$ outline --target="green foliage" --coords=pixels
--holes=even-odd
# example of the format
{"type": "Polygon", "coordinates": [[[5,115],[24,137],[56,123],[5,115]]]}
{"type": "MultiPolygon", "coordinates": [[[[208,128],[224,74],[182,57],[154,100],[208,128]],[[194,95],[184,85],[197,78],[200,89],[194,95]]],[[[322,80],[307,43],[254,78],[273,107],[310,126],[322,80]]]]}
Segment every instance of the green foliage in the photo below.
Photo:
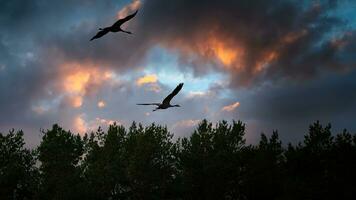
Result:
{"type": "Polygon", "coordinates": [[[81,137],[54,125],[50,130],[44,131],[41,143],[35,151],[24,148],[23,132],[11,130],[7,135],[0,134],[0,199],[132,199],[355,199],[356,195],[356,136],[345,130],[338,134],[331,134],[331,125],[323,126],[318,122],[311,125],[302,142],[295,145],[289,144],[284,147],[276,130],[269,136],[262,134],[258,145],[245,145],[245,125],[240,121],[234,121],[230,124],[226,121],[220,121],[215,125],[203,119],[189,137],[172,140],[173,136],[165,127],[154,124],[145,127],[134,122],[128,129],[120,125],[112,124],[105,132],[99,127],[97,131],[81,137]]]}

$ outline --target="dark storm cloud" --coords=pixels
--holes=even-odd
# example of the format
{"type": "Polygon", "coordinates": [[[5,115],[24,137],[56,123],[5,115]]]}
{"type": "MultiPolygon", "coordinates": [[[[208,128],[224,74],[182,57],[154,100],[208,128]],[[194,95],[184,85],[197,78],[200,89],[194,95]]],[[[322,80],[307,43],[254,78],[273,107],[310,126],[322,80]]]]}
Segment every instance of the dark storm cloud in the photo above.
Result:
{"type": "MultiPolygon", "coordinates": [[[[204,1],[200,0],[190,1],[175,1],[153,0],[144,1],[137,17],[131,22],[127,28],[133,31],[134,35],[119,35],[110,34],[97,41],[89,43],[88,39],[96,32],[98,27],[111,25],[115,20],[116,13],[120,8],[111,1],[91,1],[66,1],[62,2],[34,1],[30,3],[19,1],[8,1],[2,7],[1,23],[18,38],[31,38],[32,43],[45,52],[53,48],[67,60],[82,60],[89,59],[121,69],[131,68],[142,63],[148,50],[156,45],[161,45],[179,53],[181,62],[191,64],[197,73],[203,73],[207,71],[207,64],[220,65],[225,65],[225,71],[231,73],[232,84],[236,86],[252,84],[269,80],[281,79],[288,77],[293,79],[314,77],[324,70],[331,69],[341,70],[356,65],[353,59],[344,60],[340,56],[340,50],[329,44],[331,39],[327,37],[332,31],[343,25],[342,20],[327,14],[337,7],[337,1],[309,1],[311,2],[269,0],[249,1],[244,0],[236,1],[204,1]],[[232,51],[243,51],[243,56],[232,59],[230,63],[222,63],[216,62],[216,50],[207,42],[213,38],[232,51]]],[[[354,41],[349,41],[346,45],[353,45],[354,41]]]]}
{"type": "MultiPolygon", "coordinates": [[[[232,51],[242,52],[243,56],[235,58],[229,63],[223,63],[227,72],[231,73],[232,84],[236,86],[254,84],[262,81],[288,78],[295,79],[311,78],[316,76],[322,71],[331,69],[336,70],[341,70],[355,66],[355,60],[343,60],[341,56],[352,52],[345,52],[340,53],[338,49],[329,44],[331,32],[345,25],[342,20],[329,14],[337,5],[337,1],[312,1],[305,3],[298,1],[282,1],[274,0],[252,1],[174,1],[153,0],[145,1],[140,22],[142,29],[151,33],[156,33],[151,35],[158,43],[168,48],[175,49],[180,53],[181,61],[191,64],[198,72],[202,72],[207,67],[206,63],[214,63],[217,54],[219,54],[213,44],[208,42],[213,38],[232,51]],[[263,69],[258,68],[264,63],[263,69]]],[[[354,41],[350,40],[347,45],[354,45],[354,41]]]]}
{"type": "MultiPolygon", "coordinates": [[[[114,22],[118,11],[128,2],[93,0],[71,1],[46,1],[42,0],[26,1],[12,0],[14,1],[1,1],[0,14],[0,92],[0,111],[8,115],[0,115],[0,127],[10,123],[14,126],[25,123],[37,127],[64,119],[68,121],[79,112],[69,111],[63,108],[57,113],[52,112],[44,117],[33,116],[32,105],[42,99],[52,99],[61,94],[47,92],[48,87],[59,79],[62,64],[68,62],[93,63],[103,68],[113,68],[121,74],[145,65],[146,54],[155,46],[161,46],[171,53],[178,54],[181,67],[192,67],[196,75],[200,76],[218,70],[231,75],[231,89],[240,90],[242,85],[254,87],[273,81],[273,87],[257,95],[247,95],[245,101],[241,100],[241,105],[237,110],[237,118],[243,115],[245,120],[267,120],[268,127],[278,128],[278,119],[295,120],[295,124],[300,124],[302,118],[314,119],[333,114],[340,116],[346,111],[351,118],[355,110],[344,111],[346,106],[355,107],[352,101],[355,97],[349,93],[356,88],[351,79],[344,80],[342,76],[331,82],[323,82],[313,86],[300,86],[298,82],[290,90],[291,80],[318,79],[322,74],[336,71],[347,74],[355,68],[355,57],[356,33],[344,28],[347,24],[336,16],[328,14],[338,7],[337,1],[307,1],[303,3],[296,0],[232,0],[214,1],[192,0],[147,0],[143,2],[138,14],[126,27],[133,35],[111,33],[93,42],[88,42],[99,27],[108,26],[114,22]],[[304,101],[295,101],[302,95],[304,101]],[[336,94],[341,98],[332,98],[336,94]],[[233,53],[238,54],[229,59],[233,53]]],[[[161,123],[174,123],[177,119],[188,124],[207,115],[201,106],[202,99],[188,99],[183,102],[189,112],[182,110],[176,110],[177,118],[170,117],[170,113],[160,113],[149,120],[161,123]]],[[[131,113],[134,108],[132,104],[111,110],[107,117],[113,119],[117,115],[125,116],[129,112],[128,121],[142,117],[142,113],[131,113]]],[[[125,91],[120,98],[113,96],[112,101],[119,106],[121,102],[135,102],[142,99],[155,97],[147,94],[136,95],[131,91],[125,91]]],[[[239,95],[234,95],[222,103],[218,99],[204,99],[204,106],[217,110],[226,105],[241,99],[239,95]]],[[[216,85],[211,88],[212,93],[219,94],[223,87],[216,85]]],[[[93,109],[92,114],[98,113],[98,109],[93,109]]]]}
{"type": "Polygon", "coordinates": [[[277,86],[267,85],[251,91],[246,91],[245,96],[240,98],[241,105],[235,114],[235,118],[239,118],[246,122],[251,121],[258,122],[254,125],[257,132],[265,132],[269,133],[278,128],[283,139],[290,141],[303,140],[303,135],[307,133],[309,124],[318,120],[325,124],[330,122],[337,132],[345,128],[355,132],[356,128],[354,121],[356,110],[356,85],[355,81],[356,73],[354,72],[350,74],[342,74],[335,76],[330,74],[321,79],[300,84],[286,84],[286,86],[281,85],[277,86]]]}
{"type": "MultiPolygon", "coordinates": [[[[0,70],[0,90],[1,94],[0,103],[0,110],[2,114],[0,116],[0,125],[6,125],[10,124],[25,123],[26,119],[31,119],[32,117],[29,113],[31,110],[31,103],[37,99],[46,97],[45,86],[50,83],[51,78],[53,78],[53,74],[49,71],[42,68],[43,64],[41,61],[29,59],[27,60],[8,53],[6,58],[1,60],[4,67],[0,70]]],[[[3,50],[7,50],[5,47],[3,50]]]]}
{"type": "MultiPolygon", "coordinates": [[[[149,0],[143,2],[139,13],[126,28],[132,31],[135,35],[117,34],[109,34],[97,41],[89,43],[88,38],[95,34],[98,27],[109,26],[115,21],[116,14],[119,8],[110,1],[102,2],[94,1],[50,3],[39,1],[29,4],[22,5],[20,9],[16,7],[16,3],[10,3],[6,7],[15,8],[5,18],[10,19],[10,16],[16,16],[13,20],[22,24],[22,30],[31,30],[34,42],[38,45],[43,46],[42,50],[54,49],[67,60],[92,60],[103,65],[114,67],[121,70],[126,70],[142,64],[148,51],[156,45],[160,45],[179,54],[183,66],[189,65],[194,68],[197,75],[208,72],[211,66],[215,66],[215,70],[222,70],[231,74],[232,86],[251,85],[269,80],[276,80],[288,78],[295,80],[315,77],[325,70],[342,70],[355,66],[355,61],[351,59],[345,60],[341,57],[348,53],[346,46],[341,54],[341,50],[329,44],[334,36],[329,36],[333,31],[343,26],[343,22],[335,16],[329,15],[337,6],[337,1],[309,1],[311,2],[269,0],[251,1],[242,0],[238,1],[204,1],[200,0],[190,1],[177,1],[149,0]],[[226,49],[236,56],[224,62],[219,62],[219,56],[226,49]]],[[[354,41],[350,40],[346,45],[354,45],[354,41]]]]}
{"type": "MultiPolygon", "coordinates": [[[[32,107],[37,100],[45,99],[49,96],[54,96],[57,94],[48,94],[47,88],[59,78],[59,73],[58,65],[66,59],[61,53],[63,51],[50,47],[46,40],[47,39],[55,40],[58,36],[68,35],[76,28],[77,20],[82,21],[84,17],[94,18],[110,8],[114,10],[120,8],[111,1],[104,2],[100,1],[44,1],[40,0],[32,1],[23,1],[15,0],[13,1],[1,1],[0,14],[0,26],[3,27],[0,33],[0,90],[1,88],[0,109],[1,113],[0,120],[0,126],[4,126],[28,123],[34,123],[35,117],[33,115],[32,107]]],[[[40,119],[40,121],[48,121],[45,119],[40,119]]]]}
{"type": "Polygon", "coordinates": [[[355,81],[356,73],[348,75],[340,75],[336,77],[328,77],[317,81],[313,81],[307,84],[291,85],[287,87],[282,87],[278,86],[274,87],[269,86],[262,87],[248,97],[249,102],[240,110],[247,117],[253,119],[262,118],[260,119],[279,120],[295,120],[306,117],[315,120],[329,117],[335,115],[341,115],[352,110],[356,113],[356,92],[356,85],[355,81]]]}

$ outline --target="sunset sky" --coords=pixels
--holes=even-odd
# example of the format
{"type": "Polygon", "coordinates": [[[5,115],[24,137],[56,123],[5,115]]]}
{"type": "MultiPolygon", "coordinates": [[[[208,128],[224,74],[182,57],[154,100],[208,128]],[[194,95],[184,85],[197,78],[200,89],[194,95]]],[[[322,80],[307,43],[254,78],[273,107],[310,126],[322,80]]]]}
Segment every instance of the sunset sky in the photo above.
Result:
{"type": "Polygon", "coordinates": [[[127,127],[135,120],[144,124],[155,123],[166,125],[177,137],[189,135],[200,120],[205,118],[213,122],[220,120],[241,120],[247,124],[247,142],[257,141],[261,132],[271,134],[272,130],[278,129],[281,139],[288,141],[297,141],[302,139],[310,123],[319,120],[324,123],[332,123],[334,132],[340,132],[344,128],[356,133],[356,1],[348,0],[303,0],[221,0],[217,1],[199,0],[63,0],[59,1],[41,0],[0,0],[0,131],[4,133],[12,128],[24,130],[27,143],[31,146],[40,141],[40,129],[46,129],[55,123],[80,134],[94,130],[101,126],[105,128],[114,121],[127,127]],[[110,26],[118,19],[132,13],[139,8],[139,13],[122,27],[134,34],[110,33],[99,39],[89,42],[100,27],[110,26]],[[184,82],[184,88],[171,102],[183,107],[152,112],[153,106],[136,106],[136,103],[159,102],[175,88],[179,82],[184,82]]]}

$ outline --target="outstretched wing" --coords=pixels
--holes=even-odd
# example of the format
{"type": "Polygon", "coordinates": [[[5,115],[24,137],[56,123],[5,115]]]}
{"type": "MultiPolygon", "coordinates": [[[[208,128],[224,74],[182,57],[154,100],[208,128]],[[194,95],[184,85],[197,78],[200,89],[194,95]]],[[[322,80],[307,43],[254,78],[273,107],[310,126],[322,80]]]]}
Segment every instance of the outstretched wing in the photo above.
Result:
{"type": "Polygon", "coordinates": [[[104,29],[100,31],[92,38],[89,40],[91,41],[95,39],[99,38],[103,36],[109,32],[107,29],[104,29]]]}
{"type": "Polygon", "coordinates": [[[154,105],[159,106],[161,104],[159,103],[143,103],[141,104],[135,104],[138,105],[154,105]]]}
{"type": "Polygon", "coordinates": [[[113,27],[119,27],[124,23],[130,20],[131,19],[137,14],[138,10],[136,10],[136,12],[130,15],[129,15],[122,19],[120,19],[111,26],[113,27]]]}
{"type": "Polygon", "coordinates": [[[173,92],[166,97],[163,101],[162,104],[169,104],[172,98],[179,93],[179,92],[182,88],[183,87],[183,83],[180,83],[173,91],[173,92]]]}

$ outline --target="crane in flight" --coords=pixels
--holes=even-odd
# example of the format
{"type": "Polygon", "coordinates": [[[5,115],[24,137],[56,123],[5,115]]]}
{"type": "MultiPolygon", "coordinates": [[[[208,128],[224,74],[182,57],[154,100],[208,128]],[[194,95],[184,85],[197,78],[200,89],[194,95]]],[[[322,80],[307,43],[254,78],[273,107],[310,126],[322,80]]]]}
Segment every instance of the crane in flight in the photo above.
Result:
{"type": "Polygon", "coordinates": [[[97,39],[103,36],[109,32],[120,32],[120,31],[125,33],[132,34],[131,32],[127,31],[121,29],[121,25],[133,18],[136,14],[137,14],[138,10],[136,12],[130,15],[125,17],[125,18],[120,19],[113,24],[112,26],[103,28],[99,28],[100,31],[93,37],[89,40],[91,41],[95,39],[97,39]]]}
{"type": "Polygon", "coordinates": [[[171,105],[170,102],[175,95],[177,95],[182,88],[183,87],[183,83],[180,83],[173,91],[173,92],[168,95],[162,102],[163,103],[148,103],[136,104],[139,105],[153,105],[158,106],[152,111],[155,111],[159,109],[166,109],[172,107],[180,107],[180,105],[171,105]]]}

